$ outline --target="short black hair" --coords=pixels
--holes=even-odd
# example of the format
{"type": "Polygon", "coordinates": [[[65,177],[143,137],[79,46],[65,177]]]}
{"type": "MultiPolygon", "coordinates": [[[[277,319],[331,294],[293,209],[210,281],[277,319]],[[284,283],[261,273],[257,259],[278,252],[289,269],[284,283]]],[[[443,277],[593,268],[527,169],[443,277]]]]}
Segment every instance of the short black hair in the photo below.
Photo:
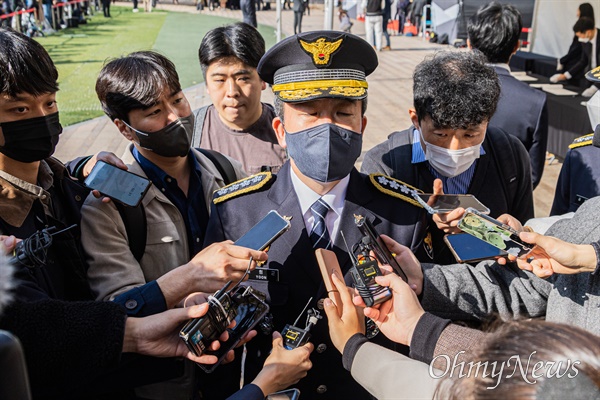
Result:
{"type": "Polygon", "coordinates": [[[427,58],[416,67],[413,77],[413,91],[414,105],[418,119],[422,121],[426,116],[430,117],[436,129],[468,129],[487,121],[492,117],[496,109],[500,92],[500,84],[496,72],[490,67],[486,65],[486,58],[478,50],[468,52],[462,51],[441,51],[427,58]]]}
{"type": "Polygon", "coordinates": [[[589,30],[591,30],[595,29],[595,27],[594,20],[588,17],[582,17],[577,20],[577,21],[573,27],[573,31],[576,33],[583,33],[589,30]]]}
{"type": "Polygon", "coordinates": [[[245,64],[256,69],[261,58],[265,53],[265,42],[263,38],[256,28],[248,24],[240,22],[210,30],[203,38],[199,50],[199,59],[203,75],[206,76],[206,72],[210,64],[219,59],[227,57],[236,57],[245,64]]]}
{"type": "Polygon", "coordinates": [[[163,93],[167,90],[171,93],[181,92],[181,88],[178,75],[174,65],[168,58],[154,51],[139,51],[108,62],[102,69],[97,79],[96,86],[96,92],[104,111],[112,120],[119,119],[129,122],[128,115],[132,110],[148,108],[155,104],[163,93]]]}
{"type": "Polygon", "coordinates": [[[522,21],[520,12],[513,6],[509,4],[502,4],[493,2],[481,7],[470,19],[468,25],[468,36],[472,47],[482,52],[491,63],[508,63],[509,60],[519,40],[522,28],[522,21]]]}
{"type": "Polygon", "coordinates": [[[589,3],[584,3],[580,4],[578,9],[580,14],[579,17],[587,17],[592,19],[592,21],[595,21],[595,18],[593,6],[589,3]]]}
{"type": "Polygon", "coordinates": [[[9,28],[0,28],[0,92],[13,97],[20,93],[26,93],[36,96],[47,93],[54,93],[58,91],[58,72],[48,53],[41,44],[22,34],[9,28]]]}

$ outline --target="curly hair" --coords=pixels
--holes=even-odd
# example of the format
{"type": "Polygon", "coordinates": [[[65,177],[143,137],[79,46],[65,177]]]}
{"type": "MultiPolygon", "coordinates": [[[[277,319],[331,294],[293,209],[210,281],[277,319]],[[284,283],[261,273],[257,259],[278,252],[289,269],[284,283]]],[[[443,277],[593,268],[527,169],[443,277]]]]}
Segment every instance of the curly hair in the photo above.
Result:
{"type": "Polygon", "coordinates": [[[430,117],[436,129],[468,129],[490,120],[495,112],[500,93],[500,84],[496,72],[490,67],[486,65],[486,57],[478,51],[441,51],[427,58],[416,67],[413,77],[413,95],[414,105],[418,119],[422,121],[426,116],[430,117]]]}

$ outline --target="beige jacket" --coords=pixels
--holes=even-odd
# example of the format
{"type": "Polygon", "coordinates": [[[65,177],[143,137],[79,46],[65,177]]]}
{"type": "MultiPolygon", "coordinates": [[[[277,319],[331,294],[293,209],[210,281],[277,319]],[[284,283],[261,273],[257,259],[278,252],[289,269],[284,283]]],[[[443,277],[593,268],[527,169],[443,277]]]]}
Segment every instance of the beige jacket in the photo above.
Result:
{"type": "MultiPolygon", "coordinates": [[[[113,202],[104,203],[90,194],[83,205],[81,222],[82,242],[89,266],[88,277],[91,288],[97,300],[112,300],[116,296],[138,286],[157,279],[166,273],[189,261],[189,250],[185,224],[179,211],[159,189],[152,185],[142,202],[145,210],[147,222],[147,238],[145,252],[139,264],[131,252],[124,224],[113,202]]],[[[209,209],[212,202],[212,192],[226,185],[213,163],[198,151],[192,149],[202,169],[202,184],[206,203],[209,209]]],[[[129,171],[139,175],[147,176],[128,150],[123,160],[129,167],[129,171]]],[[[231,160],[239,180],[246,176],[239,162],[231,160]]]]}

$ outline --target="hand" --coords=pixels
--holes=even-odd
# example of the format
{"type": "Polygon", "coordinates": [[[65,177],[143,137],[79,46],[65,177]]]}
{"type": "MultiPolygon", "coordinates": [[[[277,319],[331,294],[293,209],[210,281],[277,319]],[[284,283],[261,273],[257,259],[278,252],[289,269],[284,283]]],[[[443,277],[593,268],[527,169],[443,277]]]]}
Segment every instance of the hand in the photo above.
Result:
{"type": "MultiPolygon", "coordinates": [[[[88,176],[98,160],[100,160],[113,165],[119,168],[124,170],[128,170],[127,165],[123,163],[123,161],[112,152],[108,152],[102,151],[92,156],[84,166],[82,174],[85,179],[88,176]]],[[[96,190],[92,190],[93,196],[97,198],[102,198],[102,202],[107,203],[111,201],[110,197],[102,197],[101,193],[96,190]]]]}
{"type": "Polygon", "coordinates": [[[592,97],[598,90],[599,89],[595,86],[591,86],[583,91],[581,94],[584,97],[592,97]]]}
{"type": "Polygon", "coordinates": [[[409,283],[414,289],[417,294],[421,293],[423,285],[423,274],[420,262],[418,260],[409,248],[400,244],[389,237],[389,236],[381,234],[380,236],[384,243],[393,254],[395,254],[395,258],[398,263],[407,276],[409,283]]]}
{"type": "Polygon", "coordinates": [[[265,361],[263,368],[252,382],[260,388],[265,396],[269,394],[282,390],[296,383],[307,375],[307,371],[313,366],[310,360],[310,355],[314,348],[311,342],[292,350],[288,350],[283,347],[283,341],[280,333],[274,331],[273,336],[273,348],[271,353],[265,361]]]}
{"type": "Polygon", "coordinates": [[[0,235],[0,242],[2,242],[2,246],[3,248],[4,254],[8,255],[12,254],[16,247],[17,243],[21,241],[21,239],[18,239],[11,235],[10,236],[0,235]]]}
{"type": "Polygon", "coordinates": [[[399,343],[406,345],[410,345],[414,328],[424,312],[413,289],[398,276],[394,274],[390,274],[383,276],[379,276],[375,278],[378,284],[389,287],[392,291],[393,297],[385,302],[380,304],[380,308],[369,307],[365,308],[364,313],[376,323],[384,335],[393,341],[399,343]]]}
{"type": "Polygon", "coordinates": [[[530,271],[539,277],[544,278],[556,273],[563,274],[574,274],[584,272],[593,272],[597,265],[597,261],[594,248],[590,245],[575,245],[550,236],[546,236],[531,232],[523,232],[519,235],[522,240],[528,243],[536,245],[532,251],[524,258],[517,259],[517,265],[522,269],[530,271]]]}
{"type": "MultiPolygon", "coordinates": [[[[458,208],[450,212],[434,214],[432,218],[437,227],[445,233],[452,234],[460,232],[460,230],[457,226],[459,221],[464,214],[465,210],[462,208],[458,208]]],[[[443,189],[443,182],[439,179],[434,179],[433,192],[434,196],[430,200],[434,202],[435,196],[442,195],[444,194],[443,189]]]]}
{"type": "Polygon", "coordinates": [[[508,225],[509,226],[518,232],[522,232],[524,231],[523,226],[519,220],[509,214],[503,214],[497,218],[496,219],[504,224],[508,225]]]}
{"type": "Polygon", "coordinates": [[[346,343],[351,337],[357,333],[365,333],[364,322],[364,316],[357,310],[352,301],[352,297],[344,281],[339,278],[334,274],[332,274],[332,281],[335,287],[340,293],[341,304],[337,306],[331,299],[327,298],[324,302],[324,307],[328,320],[330,335],[333,343],[340,353],[343,353],[346,343]]]}
{"type": "Polygon", "coordinates": [[[215,243],[207,247],[197,254],[186,266],[189,273],[187,277],[193,286],[189,292],[198,291],[212,293],[222,288],[224,284],[230,281],[236,282],[240,280],[248,268],[250,257],[253,259],[249,270],[253,270],[256,266],[256,261],[266,261],[268,257],[266,252],[253,250],[235,245],[230,241],[215,243]]]}
{"type": "Polygon", "coordinates": [[[557,83],[561,81],[563,81],[567,79],[565,75],[560,73],[559,73],[550,77],[550,79],[549,79],[551,83],[557,83]]]}
{"type": "MultiPolygon", "coordinates": [[[[143,318],[128,317],[126,321],[123,348],[123,352],[131,352],[158,357],[185,357],[195,362],[205,364],[213,364],[217,362],[217,357],[213,355],[206,355],[196,356],[190,352],[184,342],[179,338],[178,333],[182,323],[192,318],[197,318],[205,315],[208,309],[208,303],[203,305],[180,309],[174,309],[143,318]]],[[[220,342],[216,341],[211,344],[210,349],[215,350],[219,349],[220,342]]],[[[219,338],[222,342],[227,340],[227,330],[219,338]]]]}

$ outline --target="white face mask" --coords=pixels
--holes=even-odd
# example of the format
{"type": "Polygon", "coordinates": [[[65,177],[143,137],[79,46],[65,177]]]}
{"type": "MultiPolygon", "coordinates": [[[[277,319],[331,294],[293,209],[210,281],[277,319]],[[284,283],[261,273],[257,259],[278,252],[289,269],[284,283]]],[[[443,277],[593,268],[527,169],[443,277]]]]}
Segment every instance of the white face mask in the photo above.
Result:
{"type": "Polygon", "coordinates": [[[450,178],[459,175],[467,170],[480,156],[481,143],[477,145],[462,149],[456,150],[452,150],[431,144],[424,140],[422,133],[419,131],[421,139],[426,146],[425,155],[426,160],[428,160],[431,166],[442,175],[450,178]]]}
{"type": "Polygon", "coordinates": [[[588,38],[580,38],[577,40],[581,43],[586,43],[590,42],[590,39],[588,38]]]}

